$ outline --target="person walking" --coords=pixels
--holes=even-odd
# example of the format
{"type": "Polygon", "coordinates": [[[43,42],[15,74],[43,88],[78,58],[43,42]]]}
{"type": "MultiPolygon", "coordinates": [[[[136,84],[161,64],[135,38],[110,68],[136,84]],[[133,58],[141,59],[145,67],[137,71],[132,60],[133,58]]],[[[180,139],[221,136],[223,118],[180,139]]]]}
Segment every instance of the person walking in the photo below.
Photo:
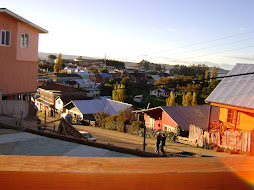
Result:
{"type": "Polygon", "coordinates": [[[156,153],[160,154],[159,153],[159,148],[161,140],[161,136],[160,132],[157,132],[156,135],[156,153]]]}
{"type": "Polygon", "coordinates": [[[163,132],[163,135],[161,139],[161,151],[164,155],[165,153],[164,149],[166,138],[165,134],[163,132]]]}

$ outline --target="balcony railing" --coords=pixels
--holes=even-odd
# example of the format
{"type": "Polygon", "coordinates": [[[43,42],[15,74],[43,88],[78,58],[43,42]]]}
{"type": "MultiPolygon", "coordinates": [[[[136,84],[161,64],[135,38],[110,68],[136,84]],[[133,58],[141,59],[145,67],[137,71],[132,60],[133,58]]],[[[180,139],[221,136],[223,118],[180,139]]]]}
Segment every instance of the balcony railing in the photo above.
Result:
{"type": "Polygon", "coordinates": [[[218,131],[223,134],[224,132],[228,130],[233,129],[233,126],[230,125],[224,122],[220,121],[214,121],[210,122],[209,132],[210,131],[218,131]]]}

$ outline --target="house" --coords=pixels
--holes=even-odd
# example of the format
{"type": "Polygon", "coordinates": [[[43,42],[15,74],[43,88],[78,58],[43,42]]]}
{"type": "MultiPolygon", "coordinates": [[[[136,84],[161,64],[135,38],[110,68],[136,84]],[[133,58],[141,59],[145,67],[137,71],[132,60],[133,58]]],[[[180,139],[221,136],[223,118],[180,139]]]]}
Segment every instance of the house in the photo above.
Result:
{"type": "MultiPolygon", "coordinates": [[[[137,114],[144,113],[144,118],[146,128],[159,129],[161,130],[175,132],[176,126],[180,126],[183,130],[188,131],[191,124],[193,124],[197,126],[202,129],[206,130],[208,129],[209,111],[209,105],[197,105],[193,106],[162,106],[144,110],[132,111],[137,114]]],[[[218,117],[218,109],[214,109],[213,112],[211,120],[216,120],[218,117]]]]}
{"type": "Polygon", "coordinates": [[[134,101],[140,103],[143,101],[143,95],[136,95],[133,100],[134,101]]]}
{"type": "Polygon", "coordinates": [[[254,64],[237,64],[225,77],[208,97],[205,101],[210,104],[212,110],[219,107],[220,113],[217,121],[211,121],[209,128],[211,132],[215,130],[219,131],[226,130],[235,130],[248,132],[249,131],[254,130],[254,68],[254,64]]]}
{"type": "Polygon", "coordinates": [[[144,74],[140,73],[129,73],[128,75],[131,82],[136,83],[141,83],[146,84],[146,78],[144,74]]]}
{"type": "Polygon", "coordinates": [[[82,79],[82,77],[80,75],[76,74],[59,73],[58,73],[54,73],[48,76],[51,78],[52,78],[53,82],[58,82],[71,81],[77,79],[82,79]]]}
{"type": "Polygon", "coordinates": [[[64,106],[73,100],[90,100],[93,98],[78,96],[67,96],[61,95],[63,96],[58,96],[55,100],[55,108],[56,114],[57,112],[60,116],[61,114],[66,112],[66,108],[65,110],[64,106]]]}
{"type": "Polygon", "coordinates": [[[55,112],[55,101],[57,97],[62,96],[70,96],[83,97],[87,97],[87,95],[86,91],[61,84],[52,82],[52,83],[45,84],[45,85],[38,88],[38,93],[39,97],[35,100],[35,104],[40,111],[46,111],[46,114],[52,116],[54,116],[55,112]]]}
{"type": "Polygon", "coordinates": [[[87,97],[96,97],[100,96],[101,90],[98,88],[85,88],[85,89],[87,93],[87,97]]]}
{"type": "Polygon", "coordinates": [[[21,98],[25,96],[31,97],[31,94],[36,92],[37,88],[37,73],[38,51],[38,41],[40,33],[47,33],[48,31],[40,27],[25,19],[11,11],[5,8],[0,8],[0,68],[0,90],[2,92],[3,99],[8,99],[16,100],[21,98]]]}
{"type": "Polygon", "coordinates": [[[155,96],[157,98],[167,98],[171,95],[170,94],[172,90],[175,96],[176,98],[178,94],[178,93],[175,88],[168,88],[162,87],[164,88],[159,88],[153,87],[155,88],[151,88],[150,91],[150,96],[155,96]]]}
{"type": "Polygon", "coordinates": [[[92,88],[96,85],[95,84],[92,80],[88,79],[76,79],[73,81],[77,82],[78,86],[78,88],[83,88],[81,89],[88,88],[92,88]]]}
{"type": "Polygon", "coordinates": [[[108,73],[98,73],[97,75],[96,73],[96,78],[94,82],[97,83],[103,83],[108,80],[113,78],[112,75],[111,75],[108,73]]]}
{"type": "Polygon", "coordinates": [[[46,83],[53,82],[52,78],[51,78],[47,75],[42,74],[38,74],[38,76],[37,81],[40,82],[45,82],[46,83]]]}
{"type": "Polygon", "coordinates": [[[109,74],[112,75],[113,78],[121,78],[122,76],[121,72],[113,71],[109,71],[109,74]]]}
{"type": "Polygon", "coordinates": [[[66,108],[68,113],[72,115],[75,118],[79,118],[77,119],[82,120],[86,118],[87,117],[93,117],[93,114],[95,114],[99,112],[103,112],[109,115],[116,115],[120,110],[131,109],[129,110],[134,110],[132,105],[130,104],[125,103],[108,99],[104,98],[98,98],[100,99],[84,100],[74,100],[63,107],[66,108]]]}
{"type": "Polygon", "coordinates": [[[83,80],[84,79],[92,79],[90,80],[95,79],[95,74],[93,73],[88,69],[82,69],[81,71],[77,71],[77,70],[76,68],[75,74],[77,74],[81,76],[83,80]]]}

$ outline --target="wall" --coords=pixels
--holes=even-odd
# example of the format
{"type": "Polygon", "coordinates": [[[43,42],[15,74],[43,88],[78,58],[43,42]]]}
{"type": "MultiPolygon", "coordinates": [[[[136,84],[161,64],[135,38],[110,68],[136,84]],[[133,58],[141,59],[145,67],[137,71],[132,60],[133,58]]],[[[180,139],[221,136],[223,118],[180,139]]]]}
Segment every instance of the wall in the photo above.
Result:
{"type": "MultiPolygon", "coordinates": [[[[240,112],[240,118],[239,125],[236,126],[237,129],[240,129],[246,131],[254,130],[254,124],[253,126],[254,120],[254,113],[242,112],[240,112]]],[[[233,125],[232,124],[227,122],[227,118],[228,110],[227,108],[220,108],[220,113],[219,120],[228,124],[232,126],[233,127],[235,126],[233,125]]]]}
{"type": "MultiPolygon", "coordinates": [[[[153,113],[149,113],[150,117],[154,118],[155,119],[154,128],[155,129],[159,129],[163,130],[163,128],[164,124],[168,126],[176,128],[175,127],[179,125],[170,117],[163,111],[161,110],[156,110],[156,113],[154,110],[153,113]]],[[[144,115],[145,124],[148,128],[152,128],[148,126],[147,125],[146,123],[147,115],[145,112],[144,115]]]]}
{"type": "MultiPolygon", "coordinates": [[[[35,48],[34,50],[25,52],[24,53],[19,50],[20,42],[20,37],[18,37],[18,23],[8,17],[4,16],[0,13],[0,30],[2,29],[11,31],[11,46],[9,47],[4,46],[0,46],[0,74],[1,78],[0,83],[0,88],[2,91],[3,95],[10,95],[22,93],[36,92],[37,86],[37,70],[38,48],[38,31],[36,39],[33,38],[35,34],[29,37],[29,41],[33,44],[31,48],[35,48]],[[26,61],[28,60],[34,60],[32,61],[26,61]]],[[[22,26],[22,31],[27,29],[22,26]]]]}
{"type": "Polygon", "coordinates": [[[17,44],[17,56],[16,56],[18,61],[29,61],[36,62],[37,64],[38,58],[38,42],[39,32],[34,29],[30,27],[27,24],[21,23],[19,21],[18,25],[17,44]],[[29,34],[28,47],[29,48],[24,48],[20,47],[20,45],[21,33],[25,34],[29,34]]]}

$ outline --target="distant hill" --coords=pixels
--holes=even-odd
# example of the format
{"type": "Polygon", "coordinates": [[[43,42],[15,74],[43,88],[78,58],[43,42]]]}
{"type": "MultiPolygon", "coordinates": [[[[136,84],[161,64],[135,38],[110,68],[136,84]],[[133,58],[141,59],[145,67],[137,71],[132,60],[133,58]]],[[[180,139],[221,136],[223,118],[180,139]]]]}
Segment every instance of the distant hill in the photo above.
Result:
{"type": "MultiPolygon", "coordinates": [[[[46,59],[47,57],[48,59],[48,55],[52,55],[50,54],[58,56],[60,54],[58,53],[52,53],[38,52],[38,58],[42,60],[46,59]]],[[[69,59],[73,60],[81,56],[79,55],[70,55],[62,54],[62,59],[69,59]]],[[[83,59],[97,59],[99,58],[95,58],[86,56],[82,56],[83,59]]]]}

